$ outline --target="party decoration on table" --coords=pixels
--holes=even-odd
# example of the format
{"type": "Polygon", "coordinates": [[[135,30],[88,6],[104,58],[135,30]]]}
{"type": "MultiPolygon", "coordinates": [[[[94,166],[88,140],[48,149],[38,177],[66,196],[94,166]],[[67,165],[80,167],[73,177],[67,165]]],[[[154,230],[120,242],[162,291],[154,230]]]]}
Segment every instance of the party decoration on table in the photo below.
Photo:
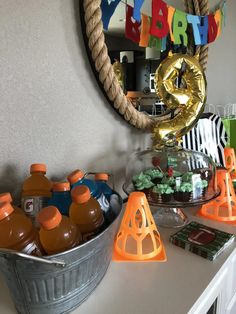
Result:
{"type": "MultiPolygon", "coordinates": [[[[212,111],[217,110],[222,117],[224,127],[225,127],[227,135],[227,146],[233,148],[236,152],[236,131],[235,133],[236,127],[236,104],[228,104],[224,105],[220,105],[215,109],[214,107],[212,111]]],[[[213,106],[214,105],[210,106],[213,107],[213,106]]]]}
{"type": "Polygon", "coordinates": [[[160,63],[155,75],[155,79],[156,91],[159,98],[164,102],[168,109],[174,109],[178,108],[180,109],[177,115],[172,120],[171,118],[162,122],[158,122],[154,127],[153,134],[154,146],[161,147],[167,144],[169,145],[174,143],[190,130],[197,121],[204,110],[204,107],[206,99],[206,79],[203,71],[196,57],[182,54],[175,54],[169,53],[169,56],[164,61],[160,63]],[[182,81],[185,86],[180,87],[176,86],[176,80],[179,80],[180,75],[182,81]]]}
{"type": "Polygon", "coordinates": [[[116,8],[120,2],[122,0],[102,0],[101,2],[102,18],[103,26],[105,30],[108,30],[109,23],[111,18],[114,13],[116,8]]]}
{"type": "MultiPolygon", "coordinates": [[[[148,34],[163,41],[170,34],[171,41],[176,45],[182,45],[187,46],[189,33],[188,28],[192,29],[195,45],[205,45],[214,41],[220,35],[222,28],[225,24],[226,14],[226,1],[220,2],[215,11],[205,16],[199,16],[185,13],[185,12],[178,10],[168,5],[162,0],[152,0],[152,9],[151,22],[148,34]]],[[[121,3],[125,4],[127,9],[126,12],[126,37],[137,43],[140,38],[139,45],[143,47],[144,43],[143,38],[137,35],[141,23],[141,28],[146,29],[147,23],[147,19],[143,17],[143,13],[141,10],[144,0],[134,0],[134,8],[131,6],[121,1],[121,3]],[[134,34],[130,36],[130,31],[134,34]],[[142,25],[144,22],[145,26],[142,25]]],[[[102,18],[104,25],[104,29],[108,29],[109,22],[120,0],[102,0],[101,8],[102,10],[102,18]]],[[[162,49],[166,46],[164,45],[158,45],[157,49],[162,49]]],[[[146,47],[150,47],[150,43],[145,42],[146,47]]]]}
{"type": "Polygon", "coordinates": [[[235,181],[236,179],[236,160],[234,148],[229,147],[225,147],[224,149],[225,165],[230,174],[232,180],[235,181]]]}
{"type": "Polygon", "coordinates": [[[220,190],[220,195],[209,203],[203,205],[197,214],[199,216],[210,219],[218,221],[236,225],[236,197],[233,186],[231,178],[228,170],[224,169],[217,169],[216,173],[217,179],[217,183],[220,190]]]}
{"type": "Polygon", "coordinates": [[[177,246],[189,251],[202,257],[212,261],[216,259],[216,257],[220,255],[230,244],[232,244],[235,239],[235,235],[213,228],[207,226],[194,221],[192,222],[174,234],[170,236],[170,242],[177,246]]]}
{"type": "Polygon", "coordinates": [[[208,155],[217,165],[222,167],[225,165],[224,160],[224,149],[226,145],[228,137],[227,133],[222,120],[219,116],[213,113],[203,113],[198,121],[192,129],[186,134],[182,138],[180,143],[183,148],[201,152],[208,155]]]}
{"type": "Polygon", "coordinates": [[[164,247],[149,207],[145,194],[141,192],[132,192],[129,196],[126,208],[120,227],[115,240],[113,259],[115,261],[154,261],[166,261],[166,256],[164,247]]]}

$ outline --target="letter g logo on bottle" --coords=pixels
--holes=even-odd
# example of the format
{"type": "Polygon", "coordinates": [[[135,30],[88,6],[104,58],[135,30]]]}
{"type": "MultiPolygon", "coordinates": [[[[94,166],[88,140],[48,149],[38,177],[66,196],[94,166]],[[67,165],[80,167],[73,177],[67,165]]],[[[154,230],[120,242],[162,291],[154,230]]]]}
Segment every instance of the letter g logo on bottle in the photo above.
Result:
{"type": "Polygon", "coordinates": [[[27,199],[26,201],[25,199],[24,206],[24,211],[27,213],[29,213],[33,211],[33,199],[27,199]]]}

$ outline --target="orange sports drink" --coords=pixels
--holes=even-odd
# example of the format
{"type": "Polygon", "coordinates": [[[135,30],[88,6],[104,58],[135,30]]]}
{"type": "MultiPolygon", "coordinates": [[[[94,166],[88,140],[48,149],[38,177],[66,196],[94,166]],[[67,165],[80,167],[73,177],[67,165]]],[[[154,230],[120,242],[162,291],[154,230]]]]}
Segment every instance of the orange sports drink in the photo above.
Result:
{"type": "Polygon", "coordinates": [[[40,210],[37,216],[37,219],[41,227],[39,233],[40,241],[46,253],[50,255],[62,252],[70,249],[80,244],[81,240],[81,235],[78,228],[68,217],[61,215],[60,211],[54,206],[49,206],[40,210]]]}
{"type": "Polygon", "coordinates": [[[14,250],[23,252],[27,254],[41,256],[43,251],[39,239],[38,232],[32,224],[31,220],[24,215],[17,214],[12,206],[9,202],[0,203],[0,247],[14,250]]]}
{"type": "Polygon", "coordinates": [[[88,187],[84,185],[80,185],[73,188],[71,192],[72,199],[72,203],[69,210],[69,216],[74,223],[78,225],[79,229],[83,236],[83,239],[86,239],[92,235],[96,234],[104,224],[104,219],[103,212],[99,203],[95,198],[91,196],[90,191],[88,187]]]}
{"type": "Polygon", "coordinates": [[[20,208],[12,204],[13,200],[10,193],[8,192],[4,193],[1,193],[0,196],[0,203],[6,202],[11,204],[14,209],[15,213],[22,214],[24,214],[24,211],[20,208]]]}
{"type": "Polygon", "coordinates": [[[24,211],[28,217],[32,219],[34,225],[38,227],[38,225],[35,218],[41,208],[46,207],[49,199],[51,196],[52,182],[45,176],[46,172],[46,164],[32,164],[30,167],[30,172],[31,176],[26,179],[23,184],[22,196],[21,201],[21,206],[24,211]]]}

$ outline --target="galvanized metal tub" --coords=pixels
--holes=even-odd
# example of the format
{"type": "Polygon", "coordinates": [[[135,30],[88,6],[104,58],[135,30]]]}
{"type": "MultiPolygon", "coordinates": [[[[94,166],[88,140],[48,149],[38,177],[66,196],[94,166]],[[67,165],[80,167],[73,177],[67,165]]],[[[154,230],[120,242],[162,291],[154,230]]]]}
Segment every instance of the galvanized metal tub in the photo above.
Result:
{"type": "Polygon", "coordinates": [[[62,253],[46,257],[39,258],[8,250],[0,249],[0,268],[5,278],[17,311],[22,314],[55,314],[68,313],[80,305],[91,293],[99,283],[105,274],[110,262],[112,254],[114,238],[121,218],[122,200],[118,195],[117,200],[113,202],[112,206],[117,215],[114,221],[100,234],[91,240],[80,246],[62,253]]]}

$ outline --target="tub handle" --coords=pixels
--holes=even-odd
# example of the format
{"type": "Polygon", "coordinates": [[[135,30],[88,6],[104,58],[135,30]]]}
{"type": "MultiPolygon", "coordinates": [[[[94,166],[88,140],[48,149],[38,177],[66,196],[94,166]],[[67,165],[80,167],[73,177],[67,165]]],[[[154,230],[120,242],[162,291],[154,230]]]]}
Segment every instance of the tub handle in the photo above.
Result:
{"type": "Polygon", "coordinates": [[[7,257],[9,257],[9,255],[26,258],[26,259],[41,263],[55,265],[53,266],[61,267],[65,267],[66,265],[66,263],[64,261],[55,259],[47,259],[40,257],[30,255],[20,252],[13,250],[2,248],[0,248],[0,256],[7,257]]]}

